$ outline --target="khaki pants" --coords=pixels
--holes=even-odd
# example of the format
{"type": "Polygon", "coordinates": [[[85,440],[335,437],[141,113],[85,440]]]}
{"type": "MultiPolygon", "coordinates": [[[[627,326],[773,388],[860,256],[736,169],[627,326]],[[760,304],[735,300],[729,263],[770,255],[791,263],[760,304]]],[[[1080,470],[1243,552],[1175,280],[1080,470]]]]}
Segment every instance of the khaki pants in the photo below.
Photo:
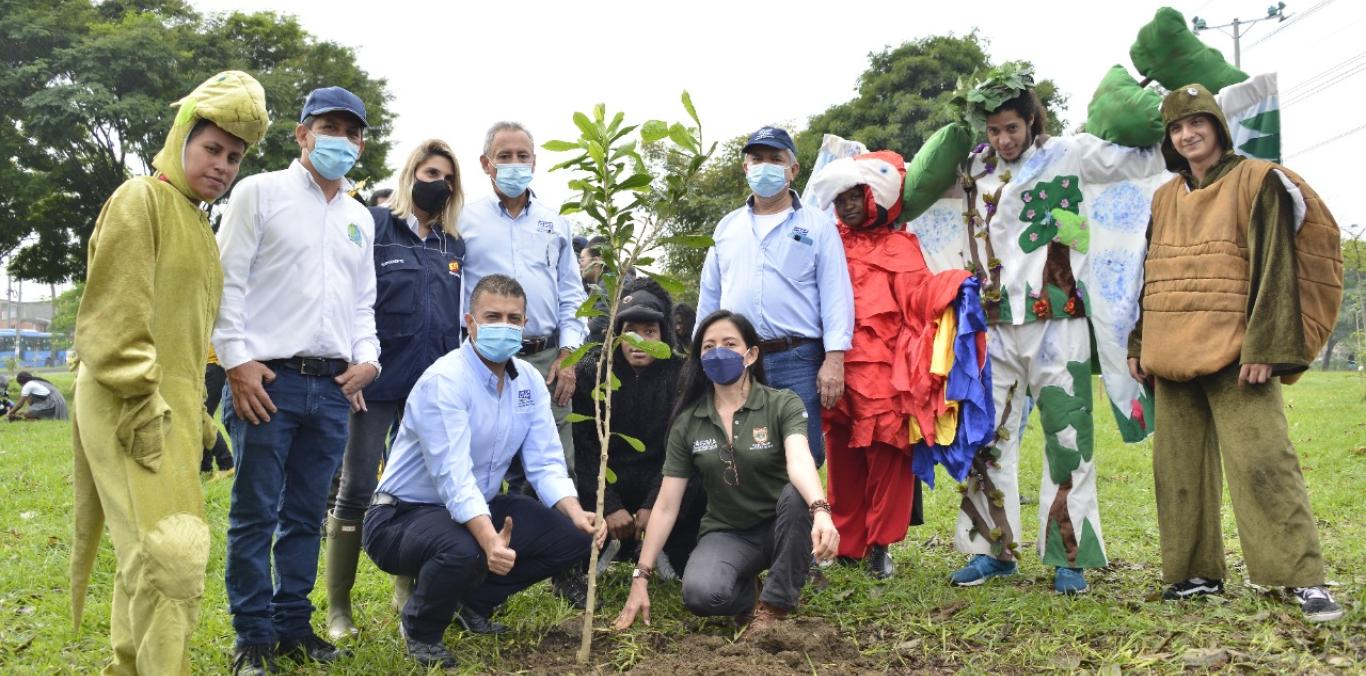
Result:
{"type": "Polygon", "coordinates": [[[1235,364],[1218,372],[1182,383],[1156,378],[1155,403],[1154,474],[1164,579],[1169,585],[1194,577],[1225,580],[1224,546],[1221,529],[1222,474],[1226,476],[1249,580],[1257,585],[1299,587],[1322,585],[1324,574],[1317,531],[1295,450],[1289,440],[1279,381],[1274,379],[1264,385],[1237,385],[1239,366],[1235,364]]]}
{"type": "MultiPolygon", "coordinates": [[[[572,429],[567,417],[571,409],[570,405],[560,406],[554,404],[555,389],[559,380],[554,384],[549,386],[552,403],[551,408],[565,455],[566,464],[572,478],[574,474],[575,456],[572,434],[572,429]]],[[[539,352],[525,356],[521,358],[532,364],[544,378],[547,374],[550,367],[558,357],[559,347],[551,347],[539,352]]]]}

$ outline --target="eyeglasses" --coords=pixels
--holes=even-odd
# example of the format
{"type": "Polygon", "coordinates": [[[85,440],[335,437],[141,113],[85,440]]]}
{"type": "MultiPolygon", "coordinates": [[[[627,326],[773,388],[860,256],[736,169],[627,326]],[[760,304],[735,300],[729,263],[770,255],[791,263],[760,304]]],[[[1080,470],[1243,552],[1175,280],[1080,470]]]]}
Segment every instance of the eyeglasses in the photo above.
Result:
{"type": "Polygon", "coordinates": [[[718,456],[724,465],[723,474],[723,479],[728,486],[739,487],[739,479],[734,448],[732,444],[726,444],[718,448],[718,456]]]}

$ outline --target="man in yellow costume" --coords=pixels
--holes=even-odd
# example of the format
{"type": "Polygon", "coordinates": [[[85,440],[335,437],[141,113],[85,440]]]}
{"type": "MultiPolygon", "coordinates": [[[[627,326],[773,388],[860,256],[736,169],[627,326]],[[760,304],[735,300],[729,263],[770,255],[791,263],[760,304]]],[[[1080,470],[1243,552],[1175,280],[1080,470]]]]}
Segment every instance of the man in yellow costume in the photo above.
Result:
{"type": "Polygon", "coordinates": [[[215,431],[204,410],[203,366],[223,287],[218,251],[206,207],[227,192],[236,177],[247,146],[261,140],[269,125],[262,86],[246,72],[226,71],[210,78],[182,100],[164,146],[154,159],[155,175],[129,179],[106,201],[89,242],[87,284],[77,316],[75,341],[81,346],[74,397],[75,535],[71,566],[73,614],[78,627],[104,524],[109,525],[117,560],[110,633],[114,654],[105,674],[189,674],[189,642],[197,621],[211,543],[197,470],[205,439],[215,431]]]}

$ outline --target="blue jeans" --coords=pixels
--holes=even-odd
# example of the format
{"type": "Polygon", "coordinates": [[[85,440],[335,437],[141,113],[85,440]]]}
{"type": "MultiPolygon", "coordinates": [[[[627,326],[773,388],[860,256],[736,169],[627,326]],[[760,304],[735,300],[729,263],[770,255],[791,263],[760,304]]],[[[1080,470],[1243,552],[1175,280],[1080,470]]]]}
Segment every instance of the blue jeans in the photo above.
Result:
{"type": "Polygon", "coordinates": [[[823,347],[819,342],[804,344],[786,351],[764,354],[763,364],[768,386],[780,389],[788,389],[797,394],[805,406],[808,416],[808,439],[812,455],[818,468],[823,465],[825,457],[821,420],[821,410],[817,382],[817,374],[825,356],[823,347]]]}
{"type": "Polygon", "coordinates": [[[306,376],[287,368],[278,368],[275,380],[264,387],[278,410],[267,423],[253,425],[237,416],[229,387],[223,395],[223,420],[233,442],[237,471],[231,493],[226,563],[226,588],[238,646],[301,638],[311,633],[310,619],[314,608],[309,599],[316,577],[320,544],[320,524],[324,518],[331,479],[343,457],[348,435],[349,405],[340,388],[330,377],[306,376]]]}

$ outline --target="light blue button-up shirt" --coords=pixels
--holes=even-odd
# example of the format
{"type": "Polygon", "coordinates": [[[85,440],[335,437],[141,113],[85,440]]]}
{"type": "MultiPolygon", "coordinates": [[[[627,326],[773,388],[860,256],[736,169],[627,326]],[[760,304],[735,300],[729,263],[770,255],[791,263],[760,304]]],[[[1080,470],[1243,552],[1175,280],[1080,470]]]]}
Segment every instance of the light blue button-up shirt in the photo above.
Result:
{"type": "Polygon", "coordinates": [[[714,232],[714,246],[708,251],[701,276],[697,315],[700,320],[720,308],[745,315],[754,325],[762,340],[790,337],[821,339],[826,351],[845,351],[851,346],[854,317],[853,295],[843,245],[832,218],[816,209],[803,208],[798,196],[792,194],[793,211],[784,222],[766,233],[760,233],[754,219],[753,200],[721,219],[714,232]]]}
{"type": "Polygon", "coordinates": [[[377,490],[391,495],[403,502],[444,505],[454,520],[463,524],[478,516],[490,514],[488,503],[499,491],[510,461],[520,451],[527,478],[545,504],[552,507],[563,498],[578,495],[569,475],[551,410],[549,393],[543,379],[529,363],[515,358],[510,360],[500,395],[497,376],[486,366],[467,339],[459,348],[438,359],[419,379],[408,397],[402,424],[377,490]]]}
{"type": "Polygon", "coordinates": [[[515,219],[511,217],[495,195],[466,205],[459,218],[459,228],[468,248],[463,269],[464,308],[471,307],[469,300],[475,286],[484,276],[497,273],[511,276],[521,284],[527,296],[527,321],[523,334],[529,338],[545,337],[559,331],[558,347],[573,349],[581,345],[587,333],[586,322],[575,315],[586,297],[572,241],[573,233],[570,224],[556,211],[532,196],[523,210],[515,219]]]}

